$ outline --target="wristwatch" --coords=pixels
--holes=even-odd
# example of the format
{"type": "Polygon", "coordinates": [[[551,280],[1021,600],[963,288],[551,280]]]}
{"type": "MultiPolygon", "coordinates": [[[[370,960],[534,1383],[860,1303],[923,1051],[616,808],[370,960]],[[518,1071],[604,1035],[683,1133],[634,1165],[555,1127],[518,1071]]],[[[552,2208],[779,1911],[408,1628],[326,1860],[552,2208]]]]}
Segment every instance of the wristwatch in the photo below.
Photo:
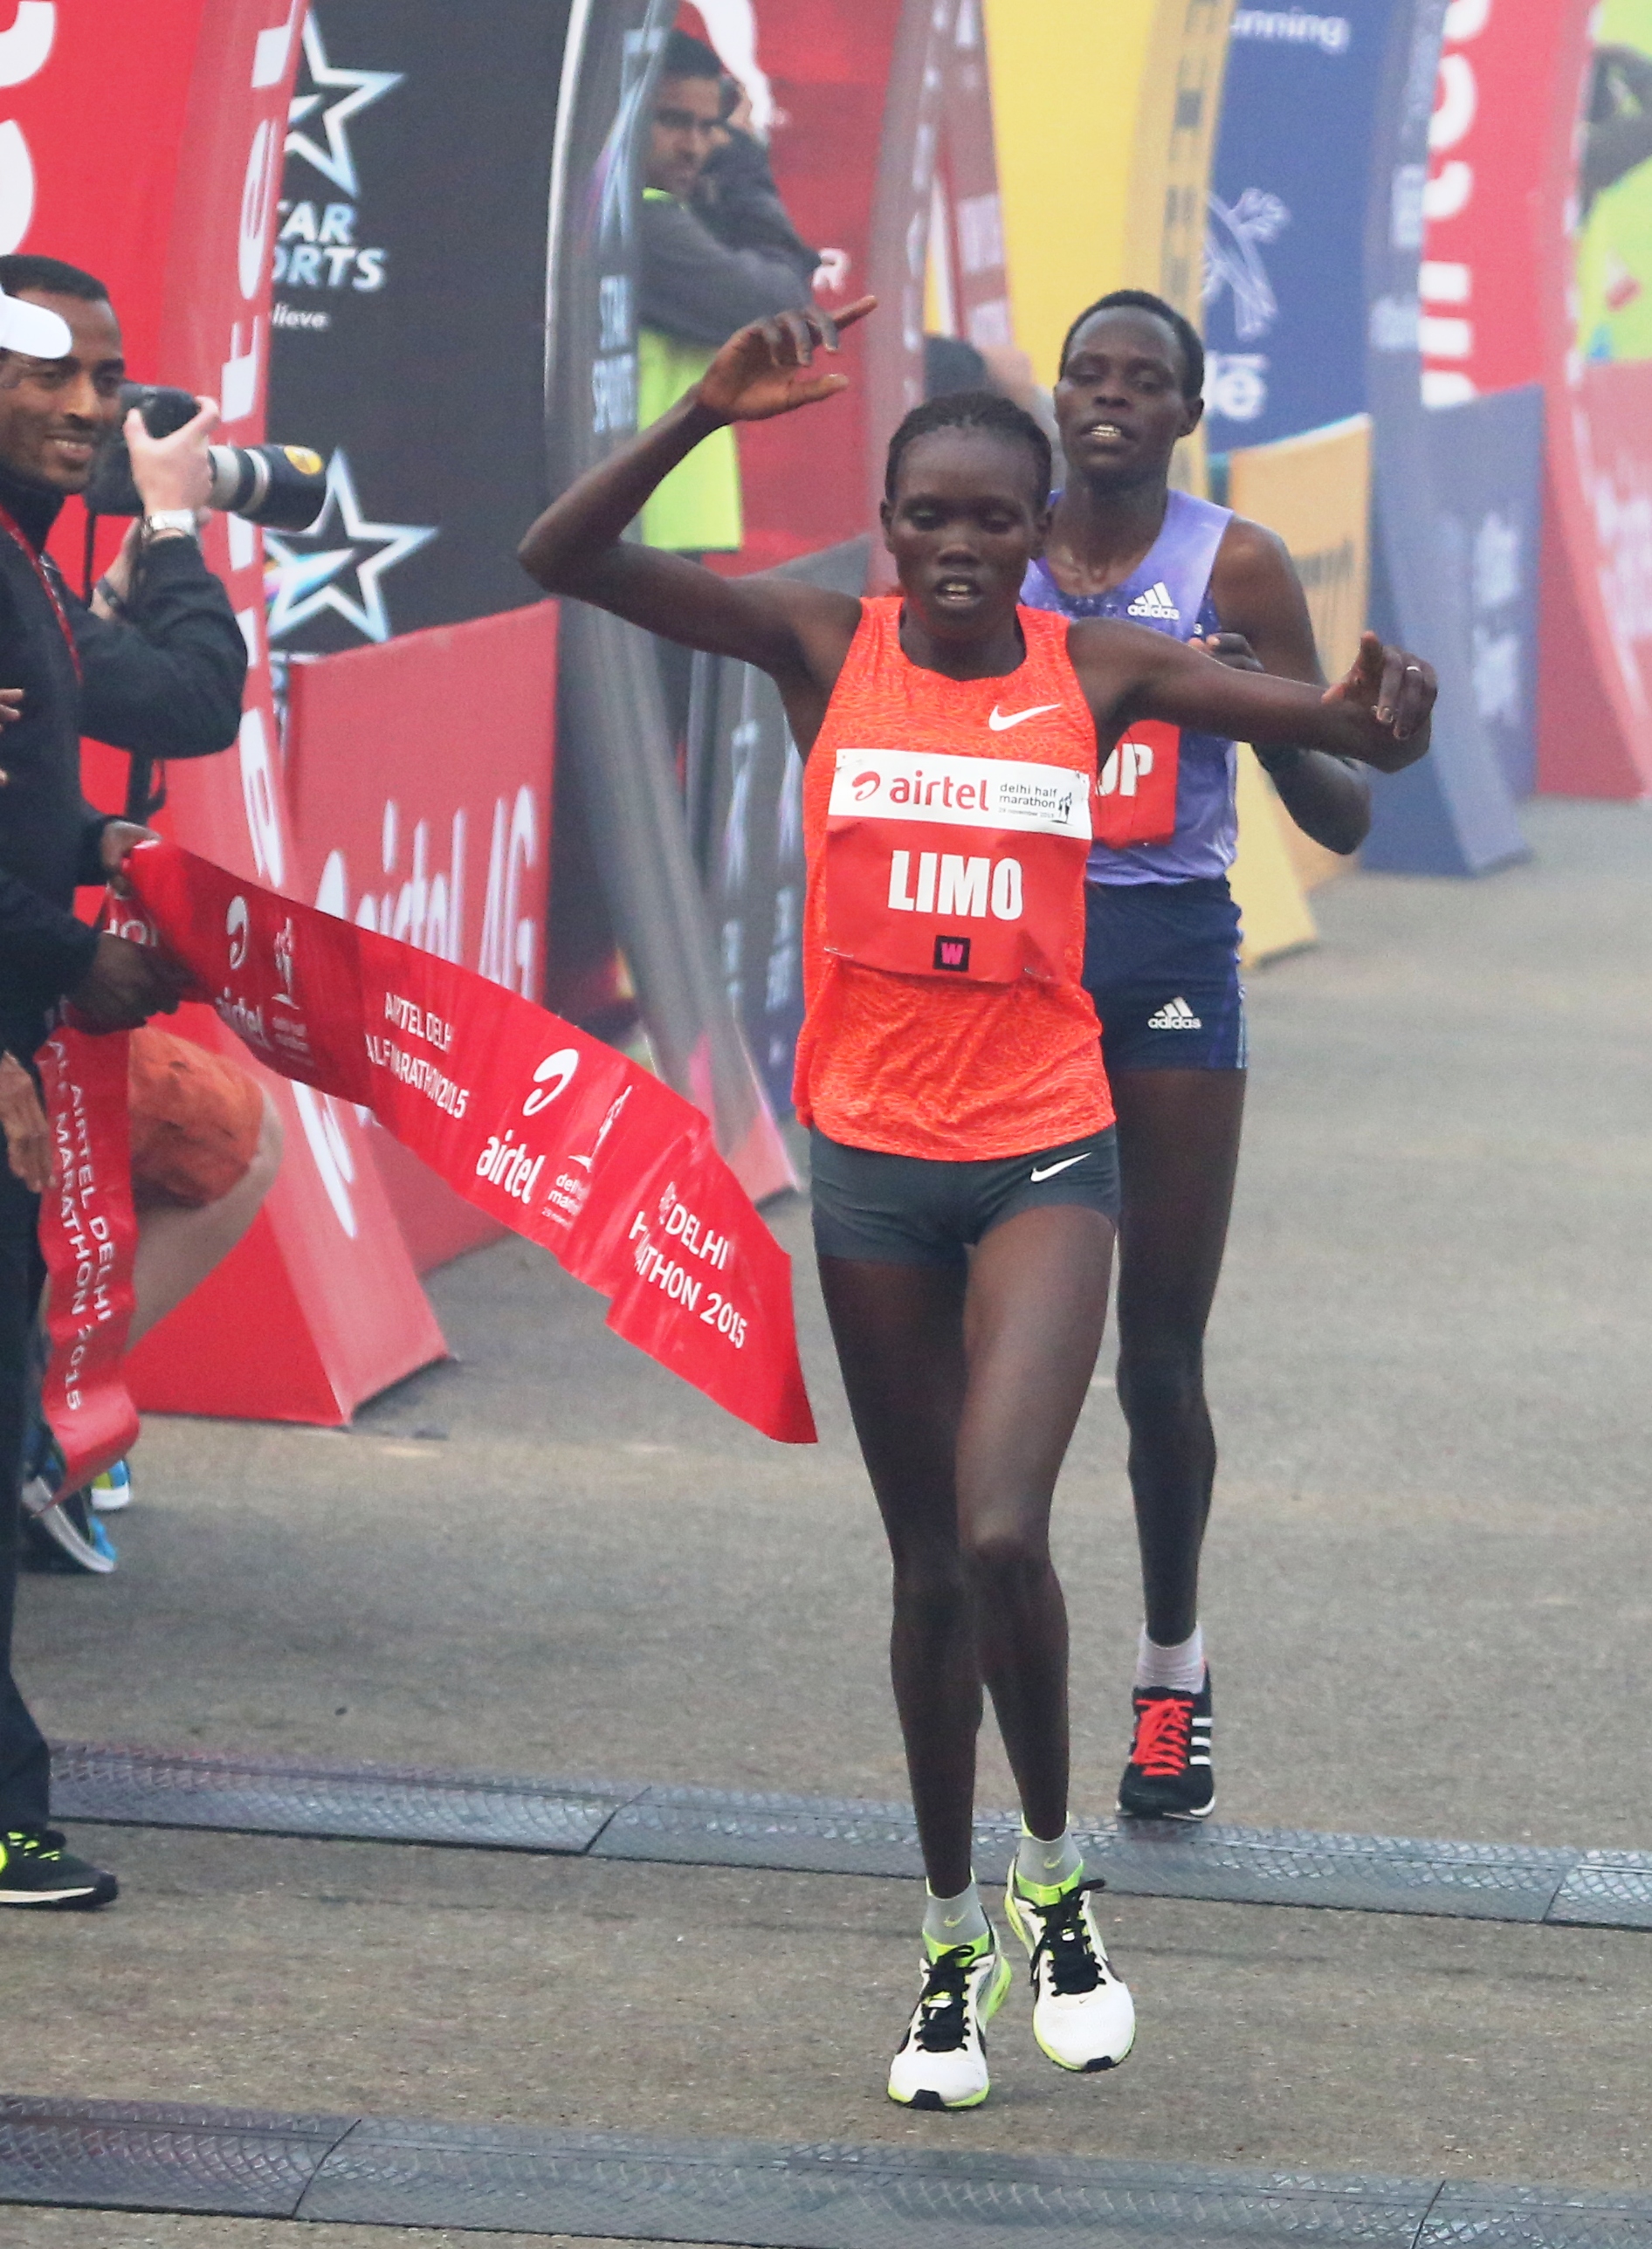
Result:
{"type": "Polygon", "coordinates": [[[155,510],[144,515],[142,527],[145,537],[151,538],[165,533],[182,533],[193,539],[200,536],[195,511],[186,508],[155,510]]]}

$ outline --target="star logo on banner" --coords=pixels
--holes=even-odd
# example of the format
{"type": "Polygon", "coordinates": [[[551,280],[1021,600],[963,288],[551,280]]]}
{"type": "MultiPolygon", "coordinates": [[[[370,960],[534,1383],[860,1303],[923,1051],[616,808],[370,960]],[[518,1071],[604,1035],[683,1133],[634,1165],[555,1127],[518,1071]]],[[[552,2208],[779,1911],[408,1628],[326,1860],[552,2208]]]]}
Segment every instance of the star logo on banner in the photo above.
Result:
{"type": "Polygon", "coordinates": [[[343,69],[329,65],[315,13],[307,14],[301,36],[308,91],[296,91],[290,103],[286,151],[301,156],[352,200],[360,196],[359,181],[347,132],[351,120],[400,84],[405,73],[343,69]],[[313,119],[325,134],[325,149],[307,133],[295,129],[313,119]]]}
{"type": "Polygon", "coordinates": [[[269,636],[273,642],[327,610],[334,612],[370,641],[382,643],[393,634],[380,582],[386,573],[437,537],[437,528],[370,522],[362,516],[347,455],[340,449],[328,463],[326,502],[318,521],[302,535],[265,531],[269,636]]]}

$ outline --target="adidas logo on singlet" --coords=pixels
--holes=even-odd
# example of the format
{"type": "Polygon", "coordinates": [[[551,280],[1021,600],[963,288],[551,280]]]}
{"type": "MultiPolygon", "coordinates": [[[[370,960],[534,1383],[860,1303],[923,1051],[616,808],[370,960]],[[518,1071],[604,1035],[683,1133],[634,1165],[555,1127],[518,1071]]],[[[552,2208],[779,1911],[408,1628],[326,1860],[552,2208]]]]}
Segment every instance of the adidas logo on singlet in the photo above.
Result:
{"type": "Polygon", "coordinates": [[[1173,602],[1167,585],[1161,581],[1129,603],[1126,614],[1129,617],[1173,623],[1180,622],[1180,613],[1173,602]]]}
{"type": "Polygon", "coordinates": [[[1202,1028],[1202,1020],[1194,1014],[1184,998],[1177,996],[1148,1018],[1147,1028],[1162,1030],[1184,1030],[1202,1028]]]}

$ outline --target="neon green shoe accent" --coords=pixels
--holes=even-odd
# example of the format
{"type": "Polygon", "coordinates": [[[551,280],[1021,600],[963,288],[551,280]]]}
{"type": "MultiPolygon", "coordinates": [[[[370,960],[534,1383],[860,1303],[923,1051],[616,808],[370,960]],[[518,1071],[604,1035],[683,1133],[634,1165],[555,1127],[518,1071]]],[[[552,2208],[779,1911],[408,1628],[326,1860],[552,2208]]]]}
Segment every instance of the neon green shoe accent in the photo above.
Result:
{"type": "Polygon", "coordinates": [[[1057,1885],[1048,1886],[1028,1882],[1021,1874],[1018,1864],[1012,1864],[1011,1875],[1008,1889],[1010,1910],[1013,1916],[1015,1895],[1018,1893],[1030,1903],[1045,1909],[1055,1904],[1077,1887],[1084,1878],[1084,1862],[1081,1858],[1078,1866],[1070,1879],[1057,1885]]]}
{"type": "Polygon", "coordinates": [[[961,1950],[967,1951],[967,1964],[972,1966],[994,1946],[995,1937],[989,1922],[987,1933],[967,1947],[958,1946],[937,1941],[924,1931],[923,1939],[928,1957],[933,1964],[948,1951],[961,1950]]]}

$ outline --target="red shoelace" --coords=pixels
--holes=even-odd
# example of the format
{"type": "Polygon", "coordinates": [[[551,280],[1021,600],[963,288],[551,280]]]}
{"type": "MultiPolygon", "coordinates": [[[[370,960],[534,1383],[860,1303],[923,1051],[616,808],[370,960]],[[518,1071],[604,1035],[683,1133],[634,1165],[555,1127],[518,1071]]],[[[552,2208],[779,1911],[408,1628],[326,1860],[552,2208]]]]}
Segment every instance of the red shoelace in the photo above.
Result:
{"type": "Polygon", "coordinates": [[[1146,1702],[1139,1707],[1131,1762],[1152,1778],[1181,1778],[1188,1769],[1193,1698],[1171,1695],[1146,1702]]]}

